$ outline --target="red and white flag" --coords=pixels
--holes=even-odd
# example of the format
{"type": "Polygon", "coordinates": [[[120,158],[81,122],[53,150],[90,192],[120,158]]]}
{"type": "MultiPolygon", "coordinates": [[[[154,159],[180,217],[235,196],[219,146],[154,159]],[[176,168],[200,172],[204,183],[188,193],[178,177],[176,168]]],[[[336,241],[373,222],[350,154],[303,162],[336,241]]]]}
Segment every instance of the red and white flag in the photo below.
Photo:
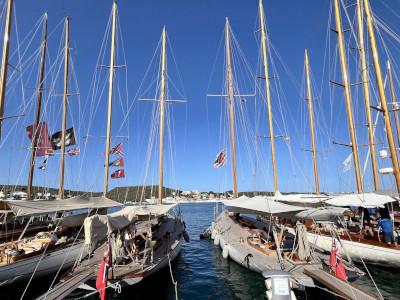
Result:
{"type": "Polygon", "coordinates": [[[225,165],[226,163],[227,153],[226,155],[226,150],[223,150],[219,152],[216,157],[213,165],[215,169],[216,168],[219,168],[225,165]]]}
{"type": "Polygon", "coordinates": [[[67,155],[72,156],[79,155],[80,153],[80,149],[78,148],[73,148],[66,151],[66,153],[67,155]]]}
{"type": "Polygon", "coordinates": [[[330,257],[330,267],[332,271],[338,278],[346,281],[347,279],[346,271],[345,270],[344,265],[339,252],[339,248],[336,244],[336,241],[333,237],[332,242],[332,247],[330,257]]]}
{"type": "Polygon", "coordinates": [[[120,169],[116,171],[111,174],[111,177],[112,179],[123,178],[125,177],[124,169],[120,169]]]}
{"type": "MultiPolygon", "coordinates": [[[[44,122],[39,122],[37,128],[37,133],[36,156],[38,157],[40,156],[53,155],[53,151],[48,130],[47,124],[44,122]]],[[[28,137],[32,142],[32,140],[34,133],[34,125],[30,125],[26,127],[26,132],[28,136],[28,137]]]]}
{"type": "Polygon", "coordinates": [[[109,242],[107,242],[106,249],[102,262],[99,269],[96,281],[96,287],[99,293],[100,297],[101,300],[105,300],[107,283],[108,281],[108,269],[110,268],[111,264],[111,254],[109,242]]]}

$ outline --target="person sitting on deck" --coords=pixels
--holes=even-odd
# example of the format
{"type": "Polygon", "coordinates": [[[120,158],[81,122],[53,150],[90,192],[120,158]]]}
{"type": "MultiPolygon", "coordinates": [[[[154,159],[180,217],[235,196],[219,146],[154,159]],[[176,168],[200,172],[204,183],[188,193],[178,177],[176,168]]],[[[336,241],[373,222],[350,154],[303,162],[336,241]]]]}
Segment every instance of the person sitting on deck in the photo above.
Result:
{"type": "Polygon", "coordinates": [[[381,229],[382,228],[384,238],[384,242],[388,244],[386,245],[391,245],[391,243],[393,243],[397,246],[397,242],[394,237],[393,230],[393,226],[392,221],[388,218],[383,218],[379,221],[378,225],[381,229]]]}

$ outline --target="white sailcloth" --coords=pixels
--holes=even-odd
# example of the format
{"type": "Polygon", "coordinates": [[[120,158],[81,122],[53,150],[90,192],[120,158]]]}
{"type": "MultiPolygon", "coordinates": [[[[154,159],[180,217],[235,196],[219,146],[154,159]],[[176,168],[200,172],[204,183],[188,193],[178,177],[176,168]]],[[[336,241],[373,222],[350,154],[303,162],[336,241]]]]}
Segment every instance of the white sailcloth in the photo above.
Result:
{"type": "Polygon", "coordinates": [[[352,153],[350,153],[348,157],[344,160],[342,164],[343,164],[343,173],[344,173],[350,170],[352,166],[352,153]]]}

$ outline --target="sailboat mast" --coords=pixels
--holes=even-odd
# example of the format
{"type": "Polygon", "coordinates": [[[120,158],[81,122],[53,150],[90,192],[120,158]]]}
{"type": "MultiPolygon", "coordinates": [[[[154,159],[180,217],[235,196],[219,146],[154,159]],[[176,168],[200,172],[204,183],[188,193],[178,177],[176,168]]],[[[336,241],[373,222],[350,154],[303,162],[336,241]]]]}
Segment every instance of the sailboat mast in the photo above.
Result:
{"type": "Polygon", "coordinates": [[[33,132],[31,144],[31,153],[29,175],[28,180],[27,195],[27,199],[31,200],[33,196],[32,189],[34,173],[36,152],[37,144],[39,136],[39,132],[38,128],[40,120],[42,99],[44,81],[46,53],[47,47],[47,23],[48,17],[46,12],[44,16],[43,27],[42,39],[41,48],[41,56],[39,76],[39,80],[37,94],[37,102],[36,106],[35,117],[33,127],[33,132]]]}
{"type": "Polygon", "coordinates": [[[237,178],[236,154],[235,137],[234,112],[234,97],[233,80],[231,60],[230,35],[229,21],[227,17],[226,19],[225,33],[226,67],[227,85],[228,93],[229,107],[230,129],[231,146],[232,166],[233,191],[233,197],[236,198],[238,197],[237,178]]]}
{"type": "MultiPolygon", "coordinates": [[[[392,73],[390,61],[388,61],[388,74],[390,87],[391,95],[391,99],[393,103],[396,103],[397,101],[395,93],[394,85],[393,80],[393,75],[392,73]]],[[[395,125],[396,123],[396,130],[398,142],[399,148],[400,146],[400,128],[398,111],[396,108],[394,111],[395,125]]]]}
{"type": "Polygon", "coordinates": [[[267,104],[268,116],[269,124],[270,140],[271,154],[273,171],[274,183],[274,193],[278,192],[279,188],[278,187],[278,181],[276,161],[275,154],[275,141],[273,123],[273,119],[271,103],[270,83],[268,63],[267,48],[267,41],[265,20],[264,11],[263,7],[262,0],[260,0],[259,3],[260,27],[261,33],[261,41],[263,60],[264,70],[264,74],[266,85],[265,89],[267,104]]]}
{"type": "Polygon", "coordinates": [[[60,199],[64,199],[64,181],[65,169],[64,171],[65,165],[65,148],[66,126],[67,119],[68,99],[68,85],[69,63],[69,17],[65,17],[65,38],[64,61],[64,79],[63,102],[63,106],[62,129],[61,143],[60,174],[60,178],[59,195],[60,199]]]}
{"type": "Polygon", "coordinates": [[[342,77],[343,82],[342,85],[344,89],[345,93],[345,97],[347,113],[347,118],[349,130],[354,163],[354,167],[355,171],[357,188],[358,193],[361,193],[363,190],[362,180],[360,171],[360,167],[357,142],[354,125],[354,121],[352,108],[350,88],[346,56],[344,43],[343,32],[340,13],[339,0],[334,0],[334,5],[336,25],[336,29],[338,37],[339,51],[341,65],[342,77]]]}
{"type": "Polygon", "coordinates": [[[159,204],[162,204],[163,194],[163,174],[164,152],[164,129],[165,109],[166,87],[166,30],[164,25],[162,36],[161,69],[161,75],[160,98],[160,130],[159,135],[160,133],[159,139],[160,137],[159,146],[159,177],[158,196],[158,200],[159,204]]]}
{"type": "Polygon", "coordinates": [[[109,86],[108,103],[107,126],[106,143],[105,164],[104,185],[103,196],[106,196],[108,189],[109,165],[110,148],[111,132],[112,105],[113,91],[114,72],[115,56],[115,43],[116,27],[116,23],[117,5],[114,1],[112,9],[112,25],[111,48],[110,58],[109,75],[109,86]]]}
{"type": "Polygon", "coordinates": [[[6,21],[5,24],[4,37],[2,55],[1,63],[0,78],[0,140],[2,135],[2,121],[4,116],[5,96],[6,89],[7,73],[8,66],[9,48],[9,44],[11,29],[11,19],[12,12],[13,0],[8,0],[7,3],[6,21]]]}
{"type": "Polygon", "coordinates": [[[357,0],[357,13],[358,35],[359,48],[360,52],[361,68],[363,87],[366,114],[368,131],[369,147],[372,166],[374,185],[375,192],[379,190],[379,182],[378,169],[376,155],[375,151],[374,130],[371,113],[370,107],[371,105],[370,100],[369,81],[369,77],[366,56],[366,50],[364,40],[364,30],[362,8],[362,0],[357,0]]]}
{"type": "Polygon", "coordinates": [[[307,50],[305,50],[305,70],[306,74],[307,92],[307,98],[309,115],[310,127],[312,145],[313,167],[314,171],[315,189],[316,194],[319,194],[319,182],[318,171],[316,155],[316,145],[314,129],[314,119],[313,108],[312,99],[311,84],[310,80],[309,61],[307,50]]]}
{"type": "Polygon", "coordinates": [[[398,158],[393,136],[386,96],[384,89],[384,87],[380,64],[378,51],[377,49],[375,35],[372,20],[372,15],[370,7],[368,0],[364,0],[364,5],[363,5],[366,16],[368,30],[373,60],[376,78],[378,89],[381,105],[382,112],[385,124],[386,131],[389,147],[391,154],[393,167],[393,171],[396,181],[397,191],[400,192],[400,175],[398,162],[398,158]]]}

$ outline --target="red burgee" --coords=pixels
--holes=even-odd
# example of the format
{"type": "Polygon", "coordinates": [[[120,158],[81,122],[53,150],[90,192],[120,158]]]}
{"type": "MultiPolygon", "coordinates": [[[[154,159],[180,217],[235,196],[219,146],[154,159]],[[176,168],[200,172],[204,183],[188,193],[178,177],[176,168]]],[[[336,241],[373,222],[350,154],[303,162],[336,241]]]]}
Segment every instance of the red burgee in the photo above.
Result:
{"type": "Polygon", "coordinates": [[[332,248],[330,256],[330,267],[331,269],[339,279],[346,280],[347,280],[347,277],[343,262],[340,256],[339,250],[336,244],[335,239],[332,239],[332,248]]]}
{"type": "Polygon", "coordinates": [[[123,178],[125,177],[124,169],[119,169],[121,170],[118,170],[112,173],[111,176],[112,179],[123,178]]]}
{"type": "Polygon", "coordinates": [[[110,249],[108,241],[107,243],[106,250],[101,264],[99,270],[96,281],[96,287],[99,292],[100,298],[101,300],[105,300],[107,283],[108,279],[108,270],[110,266],[110,249]]]}
{"type": "MultiPolygon", "coordinates": [[[[47,125],[45,122],[40,122],[38,125],[37,130],[38,132],[36,150],[36,156],[41,156],[52,155],[53,153],[52,144],[51,146],[50,138],[47,125]]],[[[26,132],[28,136],[28,138],[32,141],[34,131],[33,126],[34,125],[30,125],[26,127],[26,132]]]]}

